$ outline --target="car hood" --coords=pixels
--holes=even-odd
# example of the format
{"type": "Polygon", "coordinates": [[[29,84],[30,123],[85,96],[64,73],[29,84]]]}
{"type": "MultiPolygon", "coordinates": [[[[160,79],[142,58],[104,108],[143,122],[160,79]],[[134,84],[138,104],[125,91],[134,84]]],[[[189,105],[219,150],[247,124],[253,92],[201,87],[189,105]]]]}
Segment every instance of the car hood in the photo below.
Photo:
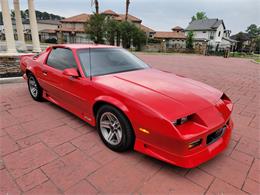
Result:
{"type": "Polygon", "coordinates": [[[151,68],[142,70],[115,74],[98,77],[97,82],[101,83],[106,86],[113,89],[126,96],[142,103],[160,113],[168,117],[172,118],[181,117],[215,105],[220,98],[222,94],[219,90],[202,83],[170,73],[165,72],[151,68]]]}

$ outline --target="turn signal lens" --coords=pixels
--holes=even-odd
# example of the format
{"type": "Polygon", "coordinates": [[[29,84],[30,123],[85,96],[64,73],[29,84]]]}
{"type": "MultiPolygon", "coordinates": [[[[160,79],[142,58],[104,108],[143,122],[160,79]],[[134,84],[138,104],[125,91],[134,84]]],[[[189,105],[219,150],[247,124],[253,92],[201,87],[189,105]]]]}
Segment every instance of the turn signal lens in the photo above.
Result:
{"type": "Polygon", "coordinates": [[[151,133],[147,130],[143,128],[139,128],[140,131],[147,134],[149,134],[151,133]]]}
{"type": "Polygon", "coordinates": [[[190,143],[189,142],[188,148],[191,149],[195,147],[200,145],[202,143],[202,139],[201,139],[194,141],[190,143]]]}

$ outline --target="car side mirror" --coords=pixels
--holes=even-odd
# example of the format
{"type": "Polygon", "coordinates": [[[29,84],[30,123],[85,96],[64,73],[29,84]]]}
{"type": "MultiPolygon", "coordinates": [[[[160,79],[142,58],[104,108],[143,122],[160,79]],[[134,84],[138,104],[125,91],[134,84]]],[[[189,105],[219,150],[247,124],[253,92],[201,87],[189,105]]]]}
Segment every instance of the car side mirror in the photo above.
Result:
{"type": "Polygon", "coordinates": [[[77,69],[73,68],[67,68],[69,69],[64,69],[63,71],[63,75],[64,75],[76,78],[76,77],[80,77],[79,76],[77,69]]]}

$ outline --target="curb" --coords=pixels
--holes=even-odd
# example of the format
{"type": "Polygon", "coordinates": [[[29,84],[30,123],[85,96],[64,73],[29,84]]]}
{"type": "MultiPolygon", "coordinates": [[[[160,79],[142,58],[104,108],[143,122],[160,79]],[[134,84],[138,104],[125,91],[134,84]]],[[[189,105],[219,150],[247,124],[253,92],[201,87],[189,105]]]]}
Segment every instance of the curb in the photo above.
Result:
{"type": "Polygon", "coordinates": [[[0,84],[4,84],[15,83],[21,83],[25,81],[23,78],[24,77],[10,77],[8,78],[0,78],[0,84]]]}

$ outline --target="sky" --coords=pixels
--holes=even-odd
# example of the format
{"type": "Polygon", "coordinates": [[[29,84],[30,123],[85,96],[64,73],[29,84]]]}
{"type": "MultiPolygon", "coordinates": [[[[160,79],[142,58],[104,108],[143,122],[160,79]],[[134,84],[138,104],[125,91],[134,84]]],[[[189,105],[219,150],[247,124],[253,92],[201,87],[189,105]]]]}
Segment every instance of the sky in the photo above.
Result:
{"type": "MultiPolygon", "coordinates": [[[[250,24],[255,24],[260,25],[260,0],[131,0],[129,13],[141,19],[142,19],[144,25],[158,31],[170,31],[171,28],[175,26],[187,27],[193,15],[199,11],[204,11],[209,18],[216,18],[223,19],[227,29],[231,30],[233,35],[234,34],[241,31],[245,31],[250,24]]],[[[68,17],[82,13],[92,13],[95,6],[91,7],[91,0],[34,0],[36,10],[45,11],[66,17],[68,17]]],[[[100,7],[100,11],[103,11],[107,9],[111,9],[118,13],[125,13],[125,0],[99,0],[100,7]]],[[[27,0],[20,0],[21,9],[27,9],[27,0]]],[[[13,7],[12,0],[9,0],[10,10],[13,7]]]]}

